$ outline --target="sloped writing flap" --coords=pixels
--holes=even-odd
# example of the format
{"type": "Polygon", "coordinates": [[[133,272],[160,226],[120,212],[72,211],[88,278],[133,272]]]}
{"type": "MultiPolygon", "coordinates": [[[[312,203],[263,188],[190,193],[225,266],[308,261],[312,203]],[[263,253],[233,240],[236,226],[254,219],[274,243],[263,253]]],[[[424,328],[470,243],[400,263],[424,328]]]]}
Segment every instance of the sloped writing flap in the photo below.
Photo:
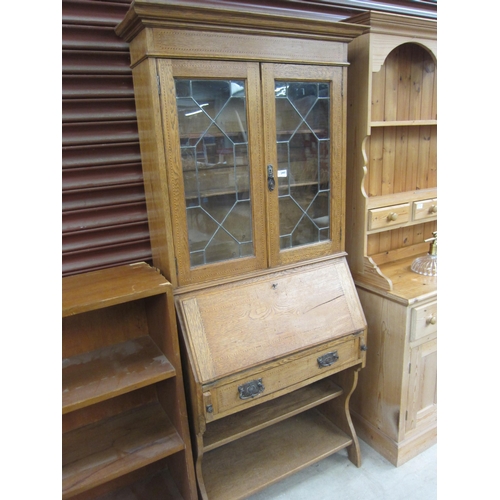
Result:
{"type": "Polygon", "coordinates": [[[347,335],[355,333],[366,328],[366,322],[345,258],[341,257],[330,260],[275,272],[236,282],[219,285],[206,289],[179,295],[175,300],[182,330],[200,383],[206,383],[301,350],[347,335]]]}

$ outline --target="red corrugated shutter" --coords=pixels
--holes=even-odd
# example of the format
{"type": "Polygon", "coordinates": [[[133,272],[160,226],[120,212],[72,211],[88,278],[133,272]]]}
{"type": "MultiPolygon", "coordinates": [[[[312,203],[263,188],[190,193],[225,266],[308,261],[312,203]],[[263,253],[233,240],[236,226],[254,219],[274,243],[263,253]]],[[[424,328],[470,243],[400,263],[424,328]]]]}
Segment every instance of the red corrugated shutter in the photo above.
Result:
{"type": "Polygon", "coordinates": [[[150,261],[151,255],[134,98],[128,45],[115,35],[114,27],[123,19],[131,0],[115,1],[62,0],[62,85],[63,89],[62,112],[63,120],[62,139],[62,276],[143,260],[150,261]]]}

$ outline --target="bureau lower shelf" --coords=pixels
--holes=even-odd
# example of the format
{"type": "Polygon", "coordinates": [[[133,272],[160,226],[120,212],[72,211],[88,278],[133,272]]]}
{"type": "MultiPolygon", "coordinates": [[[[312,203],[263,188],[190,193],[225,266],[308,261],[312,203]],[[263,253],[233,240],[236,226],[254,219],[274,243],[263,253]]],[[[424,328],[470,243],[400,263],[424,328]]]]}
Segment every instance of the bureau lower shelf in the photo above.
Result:
{"type": "Polygon", "coordinates": [[[244,498],[352,444],[352,440],[315,408],[294,416],[205,454],[203,460],[205,484],[209,497],[224,500],[234,500],[244,498]]]}
{"type": "Polygon", "coordinates": [[[209,451],[284,420],[299,413],[333,399],[343,394],[343,390],[329,378],[324,379],[286,395],[221,419],[208,424],[204,437],[204,448],[205,452],[209,451]]]}

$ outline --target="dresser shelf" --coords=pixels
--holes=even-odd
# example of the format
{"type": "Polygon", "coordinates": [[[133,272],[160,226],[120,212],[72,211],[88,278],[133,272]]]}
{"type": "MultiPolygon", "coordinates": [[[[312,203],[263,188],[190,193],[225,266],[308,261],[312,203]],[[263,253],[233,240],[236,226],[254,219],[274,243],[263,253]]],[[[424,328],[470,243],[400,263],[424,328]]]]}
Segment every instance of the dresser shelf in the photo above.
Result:
{"type": "Polygon", "coordinates": [[[431,119],[427,120],[398,120],[376,121],[372,121],[370,124],[371,127],[391,127],[412,126],[418,126],[437,125],[437,120],[431,119]]]}
{"type": "Polygon", "coordinates": [[[427,188],[384,195],[372,196],[366,199],[366,208],[370,209],[383,207],[390,205],[394,205],[405,202],[414,202],[420,200],[437,197],[437,188],[427,188]]]}

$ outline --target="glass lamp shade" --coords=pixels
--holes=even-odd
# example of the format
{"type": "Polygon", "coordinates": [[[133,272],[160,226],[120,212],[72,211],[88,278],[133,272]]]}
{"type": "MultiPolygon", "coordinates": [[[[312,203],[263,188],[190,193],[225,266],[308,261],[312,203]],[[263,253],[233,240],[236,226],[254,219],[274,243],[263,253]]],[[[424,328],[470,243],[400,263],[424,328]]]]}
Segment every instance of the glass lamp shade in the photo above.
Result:
{"type": "Polygon", "coordinates": [[[411,270],[419,274],[427,276],[437,276],[437,255],[426,254],[426,256],[419,257],[414,260],[411,266],[411,270]]]}

